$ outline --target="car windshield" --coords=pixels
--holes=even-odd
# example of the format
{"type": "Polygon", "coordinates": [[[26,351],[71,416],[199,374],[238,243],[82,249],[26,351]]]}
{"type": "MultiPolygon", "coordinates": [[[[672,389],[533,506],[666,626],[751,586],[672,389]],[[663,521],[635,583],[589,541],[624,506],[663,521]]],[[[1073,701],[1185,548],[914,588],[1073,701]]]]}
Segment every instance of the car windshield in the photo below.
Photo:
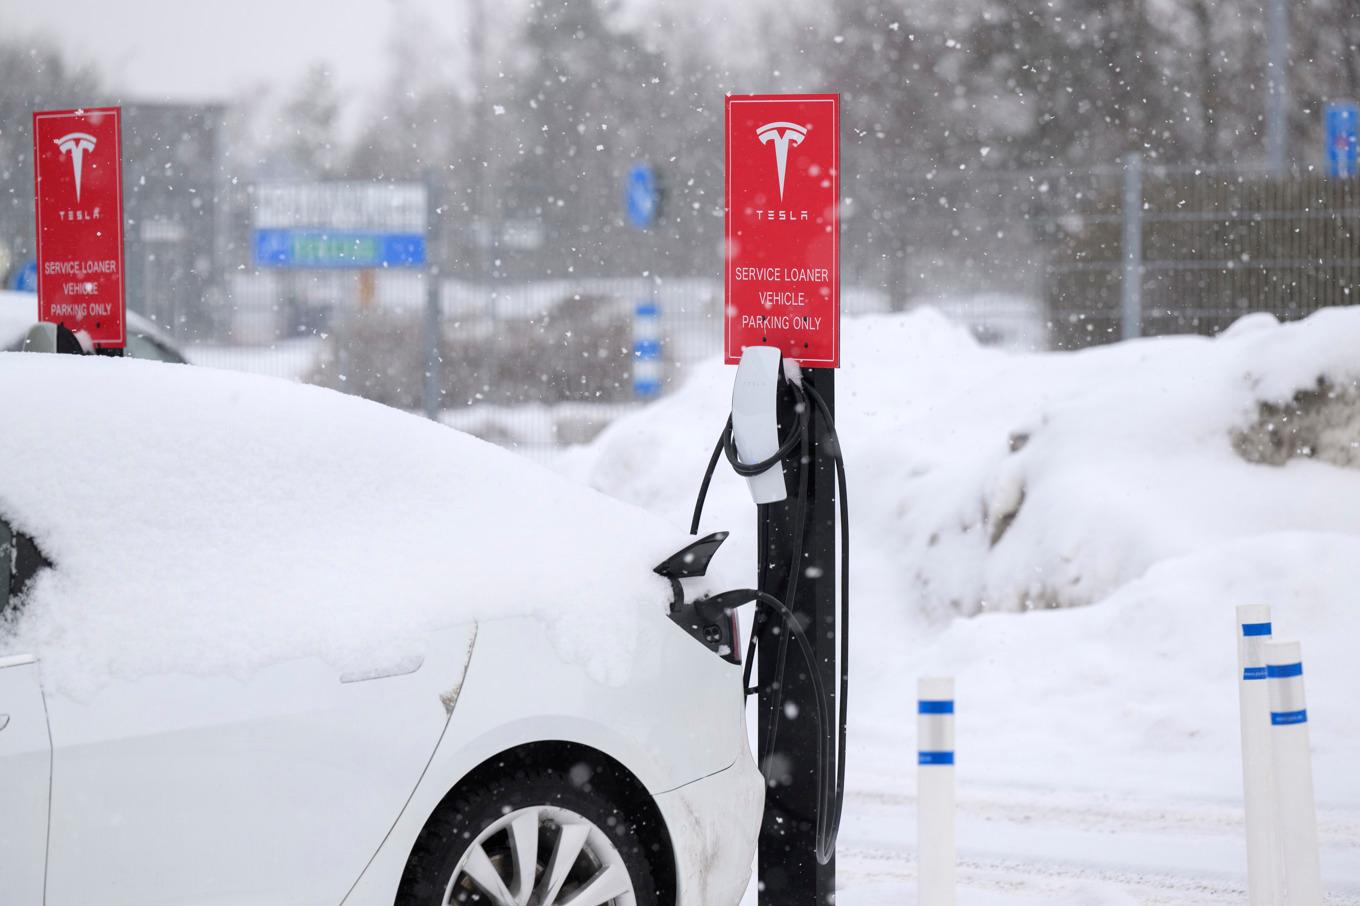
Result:
{"type": "Polygon", "coordinates": [[[30,537],[16,531],[5,519],[0,518],[0,631],[15,616],[22,601],[22,597],[29,583],[38,572],[51,565],[30,537]]]}

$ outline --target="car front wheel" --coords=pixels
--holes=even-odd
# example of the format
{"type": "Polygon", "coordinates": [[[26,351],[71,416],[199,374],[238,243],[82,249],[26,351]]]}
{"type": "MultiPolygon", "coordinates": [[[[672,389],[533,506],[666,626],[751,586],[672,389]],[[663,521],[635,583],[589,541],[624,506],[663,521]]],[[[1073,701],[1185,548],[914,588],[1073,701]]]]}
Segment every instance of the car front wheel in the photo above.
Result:
{"type": "Polygon", "coordinates": [[[643,828],[611,801],[589,767],[583,764],[562,772],[530,766],[462,788],[444,803],[417,840],[396,901],[401,906],[660,906],[645,848],[643,828]]]}

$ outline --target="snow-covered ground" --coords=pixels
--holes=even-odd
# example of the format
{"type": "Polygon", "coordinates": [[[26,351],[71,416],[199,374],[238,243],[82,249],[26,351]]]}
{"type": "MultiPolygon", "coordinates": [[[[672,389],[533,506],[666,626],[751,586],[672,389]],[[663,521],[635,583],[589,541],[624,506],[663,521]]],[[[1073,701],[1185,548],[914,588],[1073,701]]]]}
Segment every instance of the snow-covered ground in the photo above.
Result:
{"type": "Polygon", "coordinates": [[[185,355],[192,364],[219,369],[238,371],[300,381],[315,367],[325,342],[320,337],[304,337],[258,346],[202,344],[191,344],[185,347],[185,355]]]}
{"type": "MultiPolygon", "coordinates": [[[[841,906],[914,903],[914,688],[919,674],[956,676],[961,903],[1227,903],[1246,899],[1235,671],[1235,604],[1272,605],[1277,636],[1303,643],[1326,886],[1334,903],[1360,903],[1360,612],[1360,472],[1354,468],[1359,441],[1360,311],[1325,311],[1294,325],[1253,316],[1215,340],[1192,337],[1152,339],[1075,353],[1016,354],[979,347],[965,331],[929,310],[848,321],[837,389],[838,421],[849,471],[854,563],[849,793],[840,851],[841,906]],[[1313,411],[1297,417],[1286,410],[1298,393],[1313,411]]],[[[558,467],[581,480],[685,525],[704,465],[726,414],[732,371],[715,362],[698,367],[677,394],[613,425],[593,444],[565,453],[558,467]]],[[[750,583],[754,516],[744,485],[723,467],[714,483],[703,527],[735,532],[714,565],[733,585],[750,583]]]]}

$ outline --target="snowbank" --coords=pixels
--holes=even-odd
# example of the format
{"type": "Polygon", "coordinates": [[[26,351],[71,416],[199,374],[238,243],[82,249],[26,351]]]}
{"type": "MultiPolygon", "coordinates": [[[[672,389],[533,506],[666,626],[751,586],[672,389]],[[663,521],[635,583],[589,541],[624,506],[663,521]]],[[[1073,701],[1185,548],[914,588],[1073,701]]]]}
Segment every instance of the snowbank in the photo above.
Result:
{"type": "MultiPolygon", "coordinates": [[[[849,472],[854,553],[856,690],[852,734],[861,764],[852,781],[882,789],[910,765],[914,677],[930,671],[959,677],[961,778],[1173,788],[1231,797],[1237,788],[1233,622],[1236,603],[1272,603],[1280,633],[1304,641],[1322,793],[1360,803],[1359,661],[1347,651],[1360,634],[1360,605],[1352,600],[1360,575],[1360,472],[1301,454],[1278,466],[1247,462],[1233,445],[1240,432],[1320,383],[1352,393],[1360,376],[1360,310],[1328,310],[1293,325],[1252,317],[1217,339],[1190,337],[1152,339],[1072,353],[1012,354],[978,346],[963,329],[928,311],[847,321],[837,392],[838,420],[849,472]]],[[[610,427],[595,443],[564,456],[561,469],[683,526],[730,396],[732,370],[708,361],[672,397],[610,427]]],[[[754,514],[742,483],[721,467],[703,526],[736,533],[715,565],[735,583],[751,580],[754,514]]]]}
{"type": "Polygon", "coordinates": [[[56,568],[42,573],[15,625],[0,628],[0,647],[38,652],[49,682],[79,694],[113,677],[165,672],[236,672],[291,657],[319,655],[352,670],[401,652],[432,629],[475,618],[538,612],[551,621],[560,648],[583,659],[604,682],[623,682],[634,659],[646,656],[670,593],[649,568],[686,542],[682,531],[456,431],[357,398],[260,377],[133,361],[0,352],[0,513],[36,540],[56,568]]]}

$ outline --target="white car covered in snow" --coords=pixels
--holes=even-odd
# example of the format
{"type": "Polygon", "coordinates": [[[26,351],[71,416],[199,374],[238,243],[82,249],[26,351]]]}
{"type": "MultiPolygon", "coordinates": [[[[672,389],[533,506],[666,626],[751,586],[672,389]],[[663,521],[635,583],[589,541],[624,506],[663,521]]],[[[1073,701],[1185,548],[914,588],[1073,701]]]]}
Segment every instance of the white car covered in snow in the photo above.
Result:
{"type": "Polygon", "coordinates": [[[250,376],[109,358],[0,353],[0,902],[7,906],[198,904],[519,904],[719,906],[739,901],[750,874],[763,788],[748,747],[739,665],[668,618],[672,587],[651,569],[689,539],[661,522],[453,430],[338,393],[250,376]]]}

